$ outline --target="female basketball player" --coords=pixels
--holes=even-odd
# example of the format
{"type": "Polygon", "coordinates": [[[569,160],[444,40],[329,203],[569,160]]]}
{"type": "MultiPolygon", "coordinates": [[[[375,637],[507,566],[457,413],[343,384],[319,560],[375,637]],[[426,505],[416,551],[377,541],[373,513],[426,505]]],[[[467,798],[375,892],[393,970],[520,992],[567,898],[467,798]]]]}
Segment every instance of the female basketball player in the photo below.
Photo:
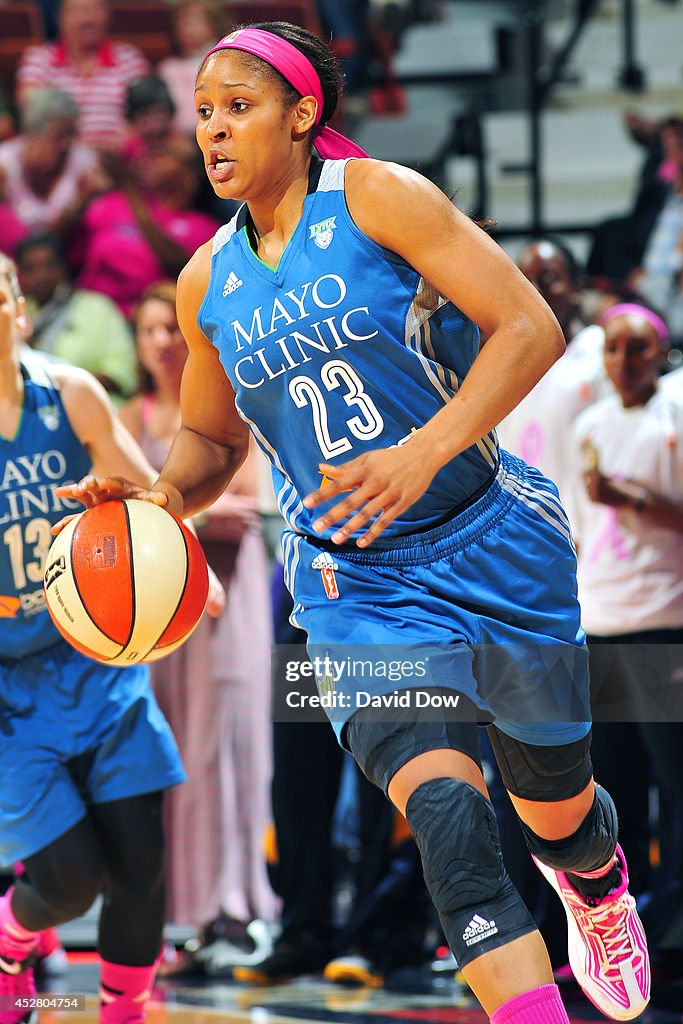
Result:
{"type": "Polygon", "coordinates": [[[154,475],[127,431],[117,422],[103,388],[86,372],[52,362],[20,345],[26,319],[13,264],[0,254],[0,536],[0,819],[0,865],[23,860],[26,871],[0,900],[0,1024],[12,1024],[31,1015],[31,997],[36,994],[30,959],[40,931],[83,915],[101,891],[105,891],[99,927],[98,950],[102,959],[100,1024],[133,1024],[144,1019],[144,1005],[160,949],[164,912],[163,838],[161,815],[162,791],[184,779],[173,737],[151,693],[146,665],[113,669],[84,657],[61,639],[46,610],[42,579],[53,523],[76,504],[56,496],[55,487],[78,478],[94,464],[148,483],[154,475]]]}
{"type": "Polygon", "coordinates": [[[296,624],[307,632],[338,734],[366,773],[404,813],[421,851],[425,877],[451,947],[468,982],[495,1024],[567,1022],[540,934],[504,871],[493,813],[480,769],[475,716],[493,713],[492,741],[530,849],[566,906],[572,965],[586,993],[607,1014],[623,1021],[638,1016],[648,1001],[649,971],[645,939],[630,896],[612,801],[592,780],[586,713],[587,669],[576,594],[574,550],[555,486],[498,448],[493,428],[533,386],[564,349],[559,327],[548,307],[497,246],[432,184],[412,171],[369,159],[355,146],[326,127],[338,101],[338,76],[330,51],[315,38],[288,24],[270,23],[237,30],[208,53],[196,77],[197,137],[216,194],[245,201],[237,216],[191,259],[179,281],[178,316],[190,350],[182,385],[183,425],[152,493],[120,481],[87,479],[67,493],[91,504],[112,493],[136,494],[186,513],[204,508],[221,492],[245,456],[248,427],[271,460],[282,513],[290,525],[283,544],[296,624]],[[457,718],[436,708],[448,694],[460,697],[457,718]],[[367,692],[394,705],[391,711],[364,705],[367,692]],[[416,707],[420,692],[432,703],[426,722],[416,707]],[[479,353],[479,327],[489,338],[479,353]]]}

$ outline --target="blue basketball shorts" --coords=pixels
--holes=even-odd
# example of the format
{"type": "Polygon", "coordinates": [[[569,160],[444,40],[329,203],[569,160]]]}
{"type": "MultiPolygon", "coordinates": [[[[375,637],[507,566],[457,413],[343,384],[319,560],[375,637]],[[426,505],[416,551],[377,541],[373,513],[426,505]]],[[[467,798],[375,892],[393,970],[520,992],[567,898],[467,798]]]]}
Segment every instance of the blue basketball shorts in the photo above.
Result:
{"type": "Polygon", "coordinates": [[[572,743],[590,732],[588,660],[577,595],[575,552],[567,519],[554,484],[511,454],[502,451],[499,471],[484,495],[448,522],[425,532],[394,538],[380,537],[369,549],[343,548],[286,530],[283,537],[286,582],[294,601],[291,621],[308,634],[308,650],[320,698],[341,742],[346,721],[358,710],[372,705],[387,709],[413,705],[423,719],[429,712],[429,687],[445,687],[469,698],[477,706],[479,717],[521,742],[542,746],[572,743]]]}
{"type": "Polygon", "coordinates": [[[32,855],[68,831],[87,814],[88,805],[107,802],[161,790],[184,781],[185,775],[172,733],[151,692],[148,669],[143,665],[114,668],[87,658],[61,640],[48,649],[16,661],[0,661],[0,864],[6,866],[32,855]]]}

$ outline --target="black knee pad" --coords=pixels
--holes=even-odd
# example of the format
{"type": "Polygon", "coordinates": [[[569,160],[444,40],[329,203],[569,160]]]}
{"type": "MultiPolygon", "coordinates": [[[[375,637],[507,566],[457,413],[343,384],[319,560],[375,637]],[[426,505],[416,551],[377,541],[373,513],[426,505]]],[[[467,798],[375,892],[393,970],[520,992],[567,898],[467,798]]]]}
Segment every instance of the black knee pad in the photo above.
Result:
{"type": "Polygon", "coordinates": [[[472,786],[454,778],[439,778],[422,784],[411,794],[406,809],[406,818],[421,855],[425,880],[453,954],[461,967],[483,954],[535,929],[536,925],[504,869],[496,820],[490,802],[472,786]]]}
{"type": "Polygon", "coordinates": [[[596,784],[595,795],[592,807],[577,830],[571,836],[558,840],[547,840],[540,837],[521,821],[520,823],[530,852],[544,864],[556,870],[575,872],[589,872],[597,870],[607,864],[614,855],[618,832],[618,825],[616,809],[608,792],[596,784]]]}

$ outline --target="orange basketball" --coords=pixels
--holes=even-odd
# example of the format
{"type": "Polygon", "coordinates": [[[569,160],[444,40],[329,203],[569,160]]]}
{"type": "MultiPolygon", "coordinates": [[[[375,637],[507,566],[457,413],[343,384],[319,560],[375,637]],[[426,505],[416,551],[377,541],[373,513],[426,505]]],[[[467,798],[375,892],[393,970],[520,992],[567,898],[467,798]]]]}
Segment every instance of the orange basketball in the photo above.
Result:
{"type": "Polygon", "coordinates": [[[107,664],[124,665],[159,659],[180,647],[194,630],[205,608],[208,594],[208,569],[202,549],[195,537],[176,516],[149,502],[129,499],[107,501],[81,513],[55,538],[48,554],[44,579],[47,606],[54,623],[66,640],[80,652],[107,664]]]}

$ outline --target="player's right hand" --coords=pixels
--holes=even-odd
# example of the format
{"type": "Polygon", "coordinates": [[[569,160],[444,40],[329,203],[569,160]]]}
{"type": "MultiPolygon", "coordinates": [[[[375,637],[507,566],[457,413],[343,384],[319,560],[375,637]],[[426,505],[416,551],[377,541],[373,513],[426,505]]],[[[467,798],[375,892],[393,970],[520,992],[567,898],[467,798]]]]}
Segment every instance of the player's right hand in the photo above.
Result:
{"type": "MultiPolygon", "coordinates": [[[[75,484],[65,485],[55,489],[56,496],[81,501],[87,509],[109,500],[135,499],[148,501],[166,508],[169,503],[169,496],[164,491],[149,489],[117,476],[100,478],[88,474],[75,484]]],[[[74,514],[70,514],[53,525],[50,532],[56,536],[74,518],[74,514]]]]}

